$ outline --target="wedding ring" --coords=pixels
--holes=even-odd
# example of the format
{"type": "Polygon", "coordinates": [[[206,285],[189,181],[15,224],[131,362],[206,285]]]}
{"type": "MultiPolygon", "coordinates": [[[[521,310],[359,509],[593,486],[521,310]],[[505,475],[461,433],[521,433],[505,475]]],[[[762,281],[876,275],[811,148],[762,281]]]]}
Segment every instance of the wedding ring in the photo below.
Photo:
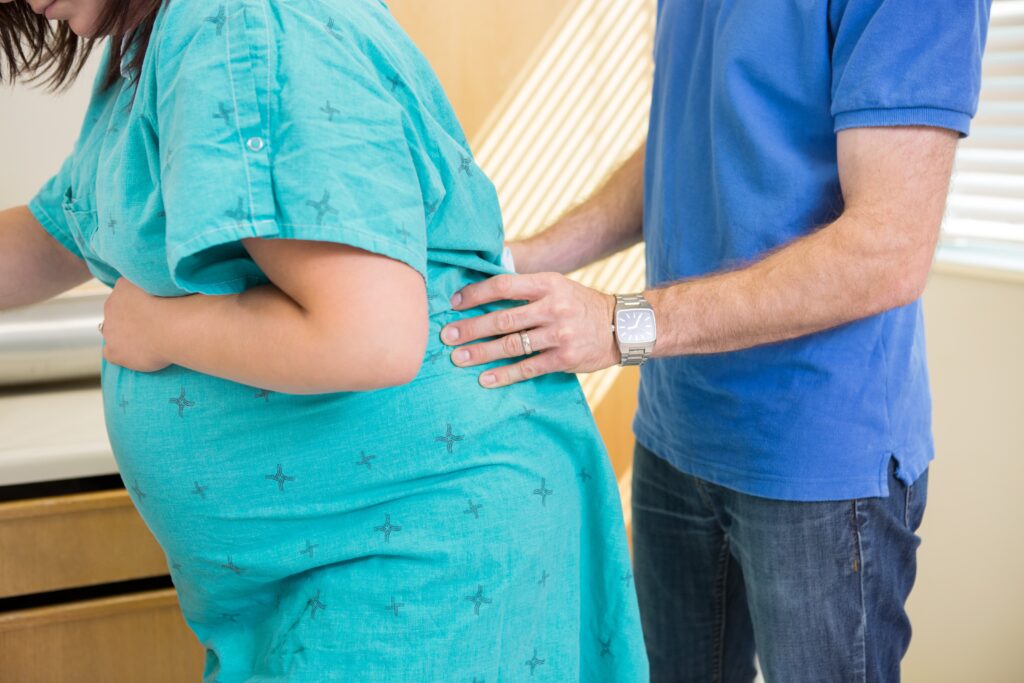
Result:
{"type": "Polygon", "coordinates": [[[525,355],[532,355],[533,351],[529,336],[526,331],[520,331],[519,334],[524,352],[525,355]]]}
{"type": "Polygon", "coordinates": [[[102,332],[104,321],[102,321],[98,324],[97,329],[101,332],[102,332]]]}

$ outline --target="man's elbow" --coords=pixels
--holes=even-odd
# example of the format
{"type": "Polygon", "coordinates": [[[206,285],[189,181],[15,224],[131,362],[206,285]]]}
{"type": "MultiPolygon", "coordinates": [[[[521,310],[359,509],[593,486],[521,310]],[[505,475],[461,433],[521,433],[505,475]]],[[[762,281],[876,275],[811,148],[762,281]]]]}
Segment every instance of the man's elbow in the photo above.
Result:
{"type": "Polygon", "coordinates": [[[908,305],[920,299],[924,292],[930,271],[933,249],[929,248],[927,253],[918,252],[908,254],[893,263],[890,277],[880,279],[885,285],[877,298],[877,313],[908,305]]]}

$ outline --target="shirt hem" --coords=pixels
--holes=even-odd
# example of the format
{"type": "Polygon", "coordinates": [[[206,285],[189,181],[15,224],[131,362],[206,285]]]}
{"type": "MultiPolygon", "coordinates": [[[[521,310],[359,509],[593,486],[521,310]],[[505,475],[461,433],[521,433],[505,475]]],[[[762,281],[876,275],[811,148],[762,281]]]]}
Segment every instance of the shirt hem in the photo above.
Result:
{"type": "Polygon", "coordinates": [[[183,275],[181,265],[184,260],[211,248],[246,238],[293,239],[328,241],[361,249],[403,262],[413,268],[426,280],[426,260],[408,247],[373,232],[350,227],[342,228],[327,226],[291,224],[268,220],[212,228],[196,235],[172,249],[168,255],[170,271],[177,286],[185,290],[206,294],[224,294],[237,293],[237,286],[256,279],[253,275],[246,275],[226,280],[207,282],[183,275]]]}
{"type": "MultiPolygon", "coordinates": [[[[881,475],[859,478],[825,479],[801,479],[761,476],[683,455],[647,430],[641,422],[634,420],[633,430],[637,441],[646,448],[668,462],[681,471],[714,484],[749,495],[769,499],[808,502],[820,502],[889,496],[887,470],[884,465],[881,475]]],[[[896,457],[901,471],[901,479],[913,481],[922,473],[932,458],[928,457],[922,467],[904,467],[904,462],[913,462],[914,458],[886,452],[881,459],[886,466],[890,457],[896,457]]]]}
{"type": "Polygon", "coordinates": [[[968,136],[970,131],[971,115],[961,111],[932,107],[902,107],[898,108],[870,108],[834,113],[834,129],[836,133],[845,129],[859,127],[874,127],[920,125],[933,126],[956,130],[962,138],[968,136]]]}

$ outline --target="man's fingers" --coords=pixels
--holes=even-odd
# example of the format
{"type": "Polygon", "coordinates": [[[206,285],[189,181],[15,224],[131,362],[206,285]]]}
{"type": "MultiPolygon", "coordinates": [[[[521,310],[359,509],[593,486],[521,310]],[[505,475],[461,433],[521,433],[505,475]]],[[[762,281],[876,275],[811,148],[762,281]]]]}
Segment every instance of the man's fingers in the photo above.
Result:
{"type": "MultiPolygon", "coordinates": [[[[461,367],[467,367],[479,365],[497,360],[522,356],[526,354],[520,333],[516,332],[494,340],[471,345],[456,349],[451,355],[452,362],[461,367]]],[[[527,332],[532,352],[542,351],[552,346],[548,333],[543,328],[535,328],[527,332]]]]}
{"type": "Polygon", "coordinates": [[[488,303],[506,300],[534,300],[540,297],[546,290],[543,277],[536,275],[525,275],[503,274],[467,286],[455,294],[452,298],[451,304],[455,310],[464,310],[472,308],[488,303]]]}
{"type": "Polygon", "coordinates": [[[549,350],[523,360],[518,363],[489,370],[482,374],[479,380],[481,385],[487,388],[497,388],[532,379],[545,374],[563,370],[559,366],[557,352],[549,350]]]}
{"type": "Polygon", "coordinates": [[[482,339],[510,334],[521,330],[533,328],[545,322],[539,305],[534,303],[492,312],[481,316],[463,319],[445,326],[441,333],[442,341],[450,345],[463,344],[482,339]]]}

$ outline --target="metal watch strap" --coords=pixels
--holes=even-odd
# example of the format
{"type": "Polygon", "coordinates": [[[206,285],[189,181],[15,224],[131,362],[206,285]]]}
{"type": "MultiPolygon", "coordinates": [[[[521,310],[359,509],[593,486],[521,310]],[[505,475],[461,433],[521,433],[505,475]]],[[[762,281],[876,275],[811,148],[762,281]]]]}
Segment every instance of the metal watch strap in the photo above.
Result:
{"type": "Polygon", "coordinates": [[[634,349],[620,356],[620,365],[625,366],[642,365],[647,359],[649,354],[644,349],[634,349]]]}
{"type": "MultiPolygon", "coordinates": [[[[644,348],[634,348],[624,353],[620,352],[620,366],[631,366],[642,365],[647,359],[649,355],[649,351],[644,348]]],[[[615,295],[619,308],[649,308],[650,306],[646,298],[639,294],[631,294],[627,295],[615,295]]]]}

